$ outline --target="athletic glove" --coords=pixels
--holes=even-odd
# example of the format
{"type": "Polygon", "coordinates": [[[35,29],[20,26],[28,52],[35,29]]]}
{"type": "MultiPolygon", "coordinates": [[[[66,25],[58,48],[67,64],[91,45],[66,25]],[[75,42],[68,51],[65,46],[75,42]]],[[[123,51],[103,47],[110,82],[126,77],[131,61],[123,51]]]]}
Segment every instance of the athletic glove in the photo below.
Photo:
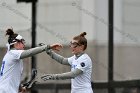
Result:
{"type": "Polygon", "coordinates": [[[45,81],[48,80],[54,80],[58,79],[57,74],[48,74],[41,76],[41,79],[45,81]]]}

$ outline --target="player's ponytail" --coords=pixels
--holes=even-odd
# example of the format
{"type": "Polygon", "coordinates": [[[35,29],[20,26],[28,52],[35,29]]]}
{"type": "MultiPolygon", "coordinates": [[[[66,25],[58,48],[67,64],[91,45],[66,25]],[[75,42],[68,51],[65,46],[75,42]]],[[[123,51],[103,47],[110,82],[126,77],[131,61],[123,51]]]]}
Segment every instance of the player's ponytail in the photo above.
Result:
{"type": "Polygon", "coordinates": [[[7,29],[6,31],[6,35],[12,36],[13,35],[14,35],[13,29],[7,29]]]}
{"type": "Polygon", "coordinates": [[[87,33],[86,32],[82,32],[80,35],[81,37],[85,37],[85,36],[87,33]]]}
{"type": "Polygon", "coordinates": [[[83,49],[84,51],[87,47],[87,38],[86,40],[85,35],[87,35],[87,33],[85,32],[83,32],[79,35],[74,37],[73,40],[77,40],[80,45],[84,45],[84,49],[83,49]]]}
{"type": "Polygon", "coordinates": [[[6,30],[6,35],[10,36],[8,38],[8,43],[10,44],[14,42],[16,41],[14,41],[15,39],[18,35],[19,34],[14,33],[14,32],[12,28],[10,28],[6,30]]]}

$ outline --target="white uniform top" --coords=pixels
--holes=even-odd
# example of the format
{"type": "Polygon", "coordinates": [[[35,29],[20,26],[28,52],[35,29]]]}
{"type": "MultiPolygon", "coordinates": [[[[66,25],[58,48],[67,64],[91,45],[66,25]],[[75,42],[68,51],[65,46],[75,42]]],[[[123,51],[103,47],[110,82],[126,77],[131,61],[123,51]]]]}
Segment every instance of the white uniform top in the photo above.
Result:
{"type": "Polygon", "coordinates": [[[72,71],[77,68],[83,71],[83,74],[79,75],[73,79],[71,79],[71,83],[72,83],[71,87],[72,87],[71,93],[93,93],[91,85],[91,80],[92,66],[92,62],[90,58],[87,54],[83,54],[77,59],[75,55],[69,58],[68,57],[68,61],[71,66],[71,71],[72,71]]]}
{"type": "Polygon", "coordinates": [[[2,64],[0,74],[0,93],[18,93],[19,86],[21,78],[21,76],[23,69],[23,63],[21,59],[19,59],[21,54],[23,51],[24,50],[10,50],[9,52],[8,50],[2,61],[2,64]]]}

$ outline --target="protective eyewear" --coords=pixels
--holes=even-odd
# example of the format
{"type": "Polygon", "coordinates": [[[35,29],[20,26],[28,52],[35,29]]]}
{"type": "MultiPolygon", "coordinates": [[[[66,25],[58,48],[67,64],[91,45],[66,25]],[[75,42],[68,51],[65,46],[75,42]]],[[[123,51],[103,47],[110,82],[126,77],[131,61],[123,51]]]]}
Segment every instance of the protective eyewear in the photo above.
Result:
{"type": "Polygon", "coordinates": [[[76,42],[70,42],[70,47],[75,48],[79,46],[80,46],[80,44],[76,42]]]}

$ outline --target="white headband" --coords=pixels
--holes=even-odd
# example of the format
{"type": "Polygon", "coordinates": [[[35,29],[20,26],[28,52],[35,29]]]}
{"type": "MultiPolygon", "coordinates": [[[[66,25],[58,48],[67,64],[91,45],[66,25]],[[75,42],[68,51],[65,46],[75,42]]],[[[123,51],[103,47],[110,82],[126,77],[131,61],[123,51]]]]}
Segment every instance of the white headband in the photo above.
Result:
{"type": "Polygon", "coordinates": [[[21,35],[19,35],[15,38],[18,40],[22,40],[23,39],[21,35]]]}

